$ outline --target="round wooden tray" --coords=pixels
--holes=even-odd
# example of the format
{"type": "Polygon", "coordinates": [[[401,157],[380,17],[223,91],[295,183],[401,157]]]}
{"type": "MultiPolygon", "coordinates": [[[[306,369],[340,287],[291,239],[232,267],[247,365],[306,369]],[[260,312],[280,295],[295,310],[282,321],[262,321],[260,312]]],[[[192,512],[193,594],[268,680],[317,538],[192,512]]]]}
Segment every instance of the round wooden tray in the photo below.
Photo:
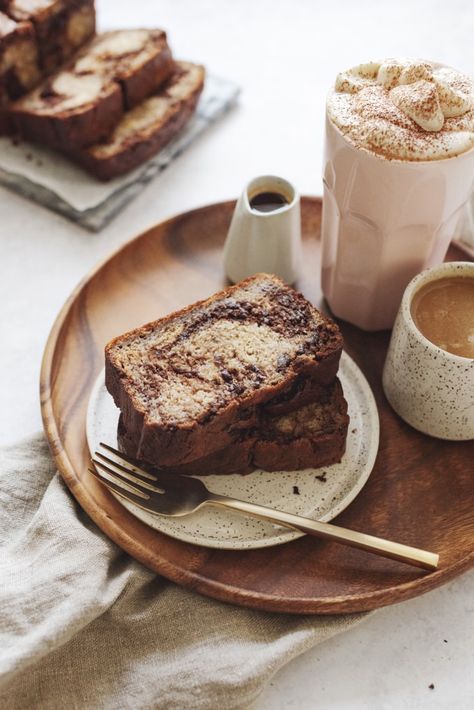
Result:
{"type": "MultiPolygon", "coordinates": [[[[76,289],[59,314],[47,342],[41,373],[41,403],[45,430],[61,475],[84,510],[109,537],[136,559],[176,583],[215,598],[256,609],[296,613],[345,613],[366,610],[404,600],[434,588],[474,565],[474,480],[472,476],[472,442],[444,442],[420,434],[401,421],[386,403],[381,386],[381,375],[389,333],[368,334],[341,322],[347,351],[367,376],[379,409],[381,432],[379,452],[371,478],[353,503],[337,519],[338,524],[440,553],[440,570],[431,574],[344,546],[305,537],[282,546],[252,551],[223,551],[206,549],[172,539],[145,526],[130,514],[87,473],[89,456],[85,434],[85,418],[89,392],[103,364],[103,345],[115,335],[211,294],[223,286],[222,247],[235,203],[216,204],[177,216],[136,238],[102,264],[76,289]]],[[[322,305],[319,281],[319,241],[321,201],[305,197],[302,202],[305,259],[303,277],[297,285],[318,307],[322,305]]],[[[453,247],[447,258],[466,258],[453,247]]]]}

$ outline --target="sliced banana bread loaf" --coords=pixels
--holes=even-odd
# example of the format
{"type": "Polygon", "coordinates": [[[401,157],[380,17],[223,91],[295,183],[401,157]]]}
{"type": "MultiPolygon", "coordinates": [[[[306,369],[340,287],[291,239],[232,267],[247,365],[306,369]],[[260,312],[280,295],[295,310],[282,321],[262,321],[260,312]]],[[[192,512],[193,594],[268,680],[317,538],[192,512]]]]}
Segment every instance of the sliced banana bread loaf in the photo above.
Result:
{"type": "Polygon", "coordinates": [[[205,71],[203,67],[189,62],[177,62],[174,73],[156,93],[125,114],[118,124],[107,138],[92,146],[69,152],[71,158],[101,180],[109,180],[133,169],[154,155],[181,130],[193,114],[200,94],[203,88],[205,71]]]}
{"type": "MultiPolygon", "coordinates": [[[[165,471],[187,475],[246,474],[258,469],[269,471],[289,471],[326,466],[340,461],[345,451],[348,424],[347,405],[338,379],[333,384],[322,388],[318,400],[287,414],[272,417],[264,408],[261,414],[258,428],[237,431],[235,441],[226,447],[201,458],[178,466],[167,467],[165,471]]],[[[134,458],[138,458],[139,443],[135,440],[133,434],[128,432],[121,415],[117,433],[119,448],[125,453],[134,458]]],[[[148,461],[152,466],[154,461],[148,461]]]]}
{"type": "Polygon", "coordinates": [[[135,106],[157,89],[172,73],[174,65],[164,31],[137,29],[107,32],[97,36],[80,50],[66,67],[54,74],[26,96],[11,105],[9,114],[17,131],[26,139],[66,151],[93,144],[105,137],[121,119],[125,111],[135,106]]]}
{"type": "Polygon", "coordinates": [[[342,337],[336,324],[322,314],[301,295],[274,276],[258,274],[189,307],[116,338],[106,346],[106,384],[122,414],[125,427],[138,443],[137,456],[158,465],[173,466],[195,460],[235,442],[236,430],[250,428],[259,422],[259,406],[290,391],[301,377],[323,385],[331,383],[335,378],[342,349],[342,337]]]}

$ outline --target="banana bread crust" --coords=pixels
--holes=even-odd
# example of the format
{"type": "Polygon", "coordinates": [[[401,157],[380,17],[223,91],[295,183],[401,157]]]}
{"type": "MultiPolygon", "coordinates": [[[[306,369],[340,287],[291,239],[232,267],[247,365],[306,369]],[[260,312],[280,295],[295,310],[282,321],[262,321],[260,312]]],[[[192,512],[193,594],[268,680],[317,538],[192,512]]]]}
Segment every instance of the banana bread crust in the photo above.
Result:
{"type": "Polygon", "coordinates": [[[342,349],[342,336],[336,324],[317,310],[301,295],[274,276],[257,274],[205,300],[116,338],[106,346],[106,386],[122,413],[124,426],[138,444],[137,457],[162,466],[180,465],[203,457],[234,442],[238,431],[258,425],[261,406],[275,399],[278,405],[299,382],[306,379],[320,385],[330,384],[335,379],[342,349]]]}

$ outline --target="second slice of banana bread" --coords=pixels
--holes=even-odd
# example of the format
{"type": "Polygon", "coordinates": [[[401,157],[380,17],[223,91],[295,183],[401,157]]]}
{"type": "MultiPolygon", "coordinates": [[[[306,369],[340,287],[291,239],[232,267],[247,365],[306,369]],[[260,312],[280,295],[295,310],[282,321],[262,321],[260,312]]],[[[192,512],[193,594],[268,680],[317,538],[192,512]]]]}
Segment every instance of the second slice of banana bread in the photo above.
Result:
{"type": "Polygon", "coordinates": [[[176,62],[174,73],[153,95],[125,114],[121,120],[108,136],[99,143],[88,147],[68,151],[68,155],[75,161],[101,180],[108,180],[127,172],[141,164],[161,150],[184,126],[193,114],[199,97],[203,88],[205,71],[202,66],[186,62],[176,62]]]}
{"type": "MultiPolygon", "coordinates": [[[[316,400],[286,414],[272,415],[264,408],[261,415],[258,427],[237,432],[235,441],[224,448],[213,452],[197,460],[163,469],[172,474],[197,475],[247,474],[259,468],[268,471],[293,471],[330,465],[340,461],[345,451],[348,423],[347,406],[340,383],[337,378],[332,385],[321,387],[316,400]]],[[[130,457],[137,458],[138,444],[127,430],[120,416],[117,435],[119,448],[130,457]]],[[[148,461],[150,465],[154,466],[154,461],[148,461]]]]}

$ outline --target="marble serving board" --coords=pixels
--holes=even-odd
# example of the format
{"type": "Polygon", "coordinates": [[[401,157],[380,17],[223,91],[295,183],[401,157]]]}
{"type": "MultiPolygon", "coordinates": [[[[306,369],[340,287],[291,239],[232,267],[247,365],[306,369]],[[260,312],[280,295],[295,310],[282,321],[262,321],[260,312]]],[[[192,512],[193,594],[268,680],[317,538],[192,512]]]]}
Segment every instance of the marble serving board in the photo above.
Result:
{"type": "Polygon", "coordinates": [[[179,135],[155,156],[138,168],[123,176],[105,183],[101,182],[57,153],[39,146],[14,140],[10,137],[0,137],[0,184],[48,208],[61,214],[91,231],[99,231],[142,190],[144,186],[165,168],[213,123],[217,120],[235,104],[240,90],[237,84],[210,74],[206,78],[206,83],[194,116],[179,135]]]}

